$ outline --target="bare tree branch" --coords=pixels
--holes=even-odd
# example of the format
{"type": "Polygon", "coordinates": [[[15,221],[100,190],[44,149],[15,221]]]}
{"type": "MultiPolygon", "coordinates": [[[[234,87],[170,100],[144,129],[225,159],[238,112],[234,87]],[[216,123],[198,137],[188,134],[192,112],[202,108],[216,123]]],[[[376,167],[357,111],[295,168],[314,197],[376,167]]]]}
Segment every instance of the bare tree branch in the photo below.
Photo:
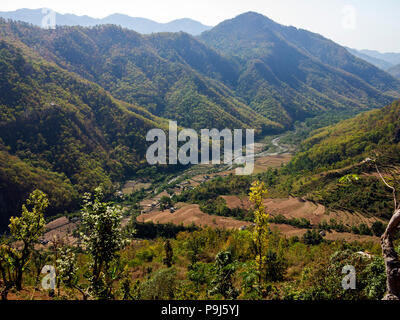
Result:
{"type": "Polygon", "coordinates": [[[381,173],[376,163],[375,162],[375,167],[381,179],[388,188],[392,189],[393,196],[394,202],[394,209],[396,210],[400,209],[397,205],[396,192],[396,188],[394,186],[390,186],[386,181],[382,174],[381,173]]]}

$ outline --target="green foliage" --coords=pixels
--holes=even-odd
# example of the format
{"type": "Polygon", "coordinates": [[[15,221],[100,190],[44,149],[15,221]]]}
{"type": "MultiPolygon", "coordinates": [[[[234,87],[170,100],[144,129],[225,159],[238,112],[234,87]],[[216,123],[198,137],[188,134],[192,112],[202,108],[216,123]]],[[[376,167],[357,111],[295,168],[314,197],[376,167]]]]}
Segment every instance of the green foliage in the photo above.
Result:
{"type": "Polygon", "coordinates": [[[44,212],[49,204],[47,196],[41,190],[35,190],[30,195],[26,202],[22,207],[22,212],[21,217],[11,217],[9,226],[12,237],[14,241],[19,241],[22,245],[18,248],[3,243],[0,247],[0,270],[5,288],[2,292],[2,298],[6,297],[9,289],[14,286],[18,290],[22,289],[23,274],[30,260],[32,251],[34,250],[34,246],[38,241],[39,237],[43,234],[45,226],[44,212]]]}
{"type": "Polygon", "coordinates": [[[99,26],[91,28],[73,27],[65,27],[57,29],[52,37],[39,28],[20,23],[6,23],[2,21],[0,25],[0,33],[11,38],[16,38],[28,46],[32,42],[41,44],[37,54],[48,53],[45,57],[60,66],[88,80],[96,83],[109,92],[116,98],[131,104],[143,106],[153,114],[178,121],[179,125],[196,129],[205,128],[238,128],[247,127],[256,128],[257,132],[282,130],[282,126],[258,114],[247,105],[237,98],[235,93],[226,84],[234,82],[235,68],[230,62],[194,38],[184,33],[146,36],[114,25],[99,26]],[[225,80],[225,84],[218,78],[225,80]]]}
{"type": "Polygon", "coordinates": [[[265,262],[266,268],[265,276],[267,282],[272,282],[279,281],[283,280],[285,272],[286,272],[287,264],[281,252],[278,253],[272,250],[268,250],[266,256],[266,264],[265,262]]]}
{"type": "Polygon", "coordinates": [[[173,250],[170,241],[167,239],[164,244],[165,256],[165,257],[163,260],[164,265],[168,268],[171,268],[173,263],[173,250]]]}
{"type": "Polygon", "coordinates": [[[373,233],[373,234],[379,237],[384,233],[386,229],[386,225],[380,221],[376,221],[372,224],[371,229],[373,233]]]}
{"type": "Polygon", "coordinates": [[[155,224],[151,222],[147,223],[142,223],[134,221],[130,225],[131,229],[135,230],[134,237],[138,239],[145,239],[168,238],[174,238],[181,232],[187,231],[192,232],[198,229],[196,226],[188,226],[176,225],[171,223],[165,224],[155,224]]]}
{"type": "Polygon", "coordinates": [[[386,273],[385,264],[383,258],[379,257],[374,257],[371,263],[367,266],[363,272],[363,276],[365,277],[364,283],[365,287],[364,290],[366,295],[369,299],[380,300],[383,298],[386,291],[386,273]]]}
{"type": "Polygon", "coordinates": [[[299,228],[304,228],[308,229],[311,228],[311,224],[310,221],[304,218],[293,218],[289,219],[280,214],[273,217],[270,217],[269,220],[271,223],[282,224],[286,224],[299,228]]]}
{"type": "Polygon", "coordinates": [[[215,258],[216,277],[212,280],[211,284],[212,288],[208,294],[213,295],[221,296],[225,299],[235,299],[238,295],[237,289],[233,286],[232,279],[236,269],[235,264],[232,258],[232,253],[228,250],[226,251],[222,251],[217,254],[215,258]]]}
{"type": "Polygon", "coordinates": [[[59,280],[66,288],[78,290],[82,295],[83,300],[87,300],[89,294],[90,286],[84,286],[80,281],[78,266],[77,261],[77,256],[73,249],[66,247],[59,248],[58,258],[56,261],[56,265],[57,275],[59,280]]]}
{"type": "Polygon", "coordinates": [[[273,186],[273,191],[288,195],[300,196],[312,201],[320,203],[332,209],[356,212],[388,219],[393,213],[392,203],[393,199],[385,186],[375,174],[376,170],[371,161],[364,160],[379,155],[378,164],[382,166],[388,165],[399,166],[400,143],[398,121],[398,115],[400,111],[400,103],[397,101],[382,109],[362,114],[352,119],[346,120],[335,125],[315,131],[312,136],[305,140],[301,146],[301,151],[295,155],[289,164],[280,170],[273,186]]]}
{"type": "Polygon", "coordinates": [[[176,271],[173,267],[168,269],[161,269],[155,272],[155,274],[148,280],[142,283],[140,287],[141,299],[146,300],[170,300],[174,299],[176,288],[177,282],[176,275],[177,277],[176,271]]]}
{"type": "Polygon", "coordinates": [[[211,287],[212,282],[215,277],[215,272],[216,272],[214,264],[207,263],[197,262],[188,266],[187,278],[194,284],[194,290],[198,297],[204,290],[208,298],[208,293],[205,289],[211,287]]]}
{"type": "Polygon", "coordinates": [[[7,211],[15,211],[24,197],[36,187],[40,187],[49,194],[52,206],[49,213],[53,214],[59,210],[78,209],[78,195],[88,191],[92,192],[96,186],[102,185],[106,194],[110,195],[114,191],[113,182],[123,180],[137,169],[145,154],[145,132],[150,129],[164,125],[161,120],[140,108],[117,101],[100,87],[62,69],[36,56],[31,49],[18,42],[1,39],[0,44],[0,68],[4,73],[0,84],[1,92],[10,92],[0,98],[0,153],[1,195],[10,199],[9,203],[0,205],[1,215],[0,228],[5,229],[5,219],[9,218],[7,211]]]}
{"type": "Polygon", "coordinates": [[[296,292],[296,299],[313,300],[348,300],[371,299],[382,299],[385,291],[385,286],[386,279],[385,270],[382,258],[375,257],[371,260],[350,249],[335,252],[330,258],[328,262],[321,262],[312,269],[305,269],[302,276],[300,288],[304,288],[296,292]],[[342,273],[342,268],[349,265],[356,269],[356,289],[343,290],[342,285],[342,280],[344,276],[342,273]]]}
{"type": "Polygon", "coordinates": [[[16,241],[22,241],[23,245],[28,248],[32,249],[33,244],[37,242],[39,237],[43,232],[45,227],[44,212],[48,206],[49,202],[47,196],[43,192],[39,190],[35,190],[29,197],[26,202],[26,205],[22,205],[22,213],[21,217],[11,217],[9,226],[11,234],[16,241]],[[32,208],[32,212],[28,210],[27,206],[32,208]]]}
{"type": "Polygon", "coordinates": [[[241,287],[241,291],[240,298],[248,300],[259,300],[262,296],[262,292],[261,288],[259,284],[259,273],[256,267],[255,261],[250,261],[242,265],[242,270],[243,270],[240,274],[242,279],[243,279],[241,287]]]}
{"type": "Polygon", "coordinates": [[[121,209],[109,203],[103,202],[103,194],[101,188],[97,188],[93,197],[89,194],[85,194],[85,200],[82,212],[82,238],[85,249],[88,253],[91,259],[90,268],[91,268],[90,283],[90,291],[96,298],[112,298],[112,283],[115,279],[115,272],[113,264],[119,257],[118,251],[124,247],[128,242],[124,239],[121,224],[122,216],[121,209]]]}
{"type": "Polygon", "coordinates": [[[329,231],[333,230],[337,232],[350,232],[351,230],[341,222],[337,222],[336,220],[332,218],[327,222],[326,220],[320,223],[319,222],[318,229],[323,230],[329,231]]]}
{"type": "Polygon", "coordinates": [[[201,39],[209,45],[237,63],[239,72],[236,89],[238,93],[254,110],[274,121],[284,124],[287,129],[293,122],[331,111],[338,113],[353,110],[365,110],[367,106],[383,106],[391,101],[395,96],[390,97],[385,92],[389,86],[396,93],[399,89],[400,83],[396,81],[383,72],[348,53],[346,49],[318,35],[302,30],[280,25],[262,15],[253,12],[249,12],[227,21],[202,34],[201,39]],[[371,91],[371,86],[377,90],[371,91]],[[339,69],[346,70],[340,73],[339,69]]]}
{"type": "Polygon", "coordinates": [[[323,237],[315,230],[307,230],[305,234],[304,234],[302,238],[302,242],[308,245],[316,245],[320,244],[323,240],[323,237]]]}

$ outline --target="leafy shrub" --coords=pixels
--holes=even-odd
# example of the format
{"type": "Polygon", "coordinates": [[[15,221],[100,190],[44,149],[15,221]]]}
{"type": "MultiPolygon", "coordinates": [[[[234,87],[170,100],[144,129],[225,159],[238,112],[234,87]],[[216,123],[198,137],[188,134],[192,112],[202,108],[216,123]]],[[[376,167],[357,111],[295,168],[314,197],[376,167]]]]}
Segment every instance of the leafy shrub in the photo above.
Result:
{"type": "Polygon", "coordinates": [[[141,284],[141,298],[144,300],[170,300],[174,299],[175,290],[177,285],[177,272],[173,267],[168,269],[161,269],[155,272],[152,278],[141,284]]]}
{"type": "Polygon", "coordinates": [[[303,243],[310,245],[316,245],[320,244],[323,240],[323,237],[315,230],[309,231],[311,230],[307,230],[307,232],[303,235],[302,240],[303,243]]]}

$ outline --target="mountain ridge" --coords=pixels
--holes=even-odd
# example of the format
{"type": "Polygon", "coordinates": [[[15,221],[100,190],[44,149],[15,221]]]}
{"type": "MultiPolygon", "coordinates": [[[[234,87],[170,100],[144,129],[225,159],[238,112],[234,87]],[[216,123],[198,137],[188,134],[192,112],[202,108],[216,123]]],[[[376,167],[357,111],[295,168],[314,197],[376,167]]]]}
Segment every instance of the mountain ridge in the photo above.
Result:
{"type": "Polygon", "coordinates": [[[284,27],[261,15],[250,13],[228,20],[197,38],[185,33],[156,33],[147,36],[113,24],[92,27],[62,26],[47,30],[25,23],[0,19],[0,106],[0,148],[0,211],[7,215],[17,209],[6,206],[7,188],[13,180],[16,198],[7,203],[16,207],[33,187],[40,187],[67,208],[77,201],[78,195],[101,184],[111,193],[116,183],[132,178],[138,171],[156,169],[144,167],[144,156],[146,149],[145,132],[152,128],[165,127],[168,119],[177,121],[179,126],[197,129],[254,128],[257,135],[279,133],[291,128],[296,121],[328,113],[347,112],[356,113],[390,104],[396,97],[390,93],[400,92],[400,82],[381,70],[349,54],[346,49],[319,35],[291,27],[284,27]],[[55,180],[60,188],[54,187],[55,180]]]}
{"type": "Polygon", "coordinates": [[[388,71],[392,66],[393,68],[393,64],[385,60],[375,57],[369,55],[359,50],[350,48],[346,48],[351,54],[372,64],[385,71],[388,71]]]}
{"type": "Polygon", "coordinates": [[[276,121],[273,117],[284,116],[284,121],[291,122],[293,117],[306,117],[319,110],[334,109],[344,105],[361,108],[386,105],[399,96],[400,90],[400,82],[385,72],[353,56],[343,47],[320,35],[292,27],[285,27],[260,14],[253,12],[248,12],[223,22],[212,29],[203,33],[200,38],[204,43],[213,48],[222,55],[237,62],[241,67],[237,88],[244,97],[246,102],[256,110],[276,121]]]}
{"type": "MultiPolygon", "coordinates": [[[[80,16],[73,14],[61,14],[56,12],[56,24],[62,26],[71,26],[78,25],[87,27],[106,24],[114,24],[119,25],[143,34],[147,34],[159,32],[176,32],[183,31],[193,35],[198,35],[211,28],[193,19],[185,18],[176,19],[166,23],[160,23],[147,18],[133,17],[123,14],[117,13],[111,14],[103,18],[95,18],[85,15],[80,16]]],[[[41,27],[42,18],[47,14],[43,14],[42,10],[46,8],[32,9],[28,9],[24,8],[8,12],[0,12],[0,17],[13,20],[26,22],[41,27]]]]}

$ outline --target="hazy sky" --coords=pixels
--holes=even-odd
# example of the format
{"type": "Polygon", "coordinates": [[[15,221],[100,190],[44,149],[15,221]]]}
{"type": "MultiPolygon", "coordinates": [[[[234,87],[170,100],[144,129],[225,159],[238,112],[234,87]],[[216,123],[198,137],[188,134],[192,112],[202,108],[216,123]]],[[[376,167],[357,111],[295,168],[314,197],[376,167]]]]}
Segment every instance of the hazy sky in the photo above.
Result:
{"type": "Polygon", "coordinates": [[[136,17],[144,17],[160,22],[167,22],[174,19],[188,17],[209,25],[213,25],[247,11],[255,11],[263,14],[279,23],[305,29],[319,33],[343,45],[359,49],[372,49],[384,52],[400,52],[400,0],[195,0],[111,0],[107,1],[101,0],[0,0],[0,11],[9,11],[21,8],[38,8],[47,7],[61,13],[71,13],[101,18],[113,13],[122,13],[136,17]]]}

